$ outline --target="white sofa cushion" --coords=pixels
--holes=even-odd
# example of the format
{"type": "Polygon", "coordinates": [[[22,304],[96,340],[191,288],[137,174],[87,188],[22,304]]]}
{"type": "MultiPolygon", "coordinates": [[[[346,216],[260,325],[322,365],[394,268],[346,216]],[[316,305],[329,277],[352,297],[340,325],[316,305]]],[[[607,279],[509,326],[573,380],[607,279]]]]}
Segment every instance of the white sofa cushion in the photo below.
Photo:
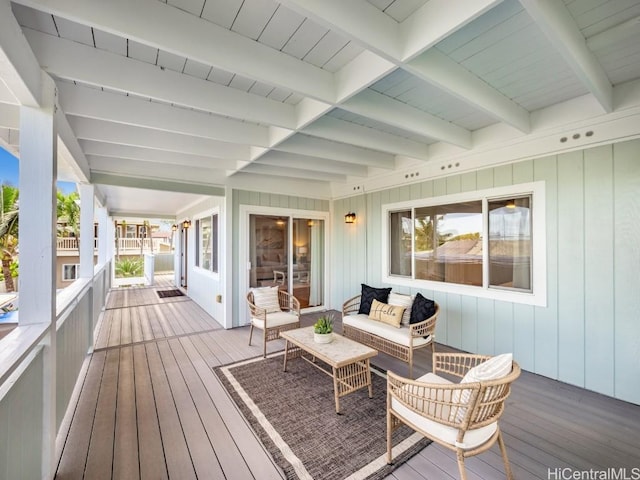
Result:
{"type": "MultiPolygon", "coordinates": [[[[458,429],[437,422],[424,417],[416,413],[408,408],[395,398],[392,398],[391,407],[400,416],[430,436],[450,445],[454,445],[465,450],[469,450],[481,445],[491,438],[496,431],[497,427],[497,421],[483,427],[476,429],[467,431],[461,444],[457,442],[458,429]]],[[[415,380],[421,382],[435,384],[452,384],[452,382],[433,373],[428,373],[415,380]]],[[[439,416],[446,419],[450,413],[444,408],[442,412],[439,416]]],[[[411,388],[408,384],[404,388],[411,388]]]]}
{"type": "MultiPolygon", "coordinates": [[[[395,343],[406,346],[410,346],[410,331],[408,326],[402,326],[398,328],[384,323],[369,319],[368,315],[364,314],[356,314],[354,315],[348,315],[343,317],[343,324],[365,331],[389,340],[395,343]]],[[[417,337],[413,339],[413,347],[428,344],[431,340],[430,334],[427,338],[417,337]]]]}
{"type": "MultiPolygon", "coordinates": [[[[300,319],[297,315],[289,312],[285,312],[279,311],[280,312],[270,313],[267,316],[267,326],[270,328],[276,327],[297,322],[300,319]]],[[[264,324],[263,320],[253,317],[252,316],[251,322],[254,326],[260,329],[264,329],[264,324]]]]}

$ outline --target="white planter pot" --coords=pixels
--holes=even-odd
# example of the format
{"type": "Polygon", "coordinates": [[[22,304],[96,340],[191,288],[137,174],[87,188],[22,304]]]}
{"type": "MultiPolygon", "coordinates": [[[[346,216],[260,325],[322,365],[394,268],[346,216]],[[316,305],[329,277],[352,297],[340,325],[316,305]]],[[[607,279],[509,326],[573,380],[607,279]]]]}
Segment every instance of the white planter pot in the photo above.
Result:
{"type": "Polygon", "coordinates": [[[317,343],[330,343],[333,339],[332,333],[324,334],[322,334],[314,333],[314,341],[317,343]]]}

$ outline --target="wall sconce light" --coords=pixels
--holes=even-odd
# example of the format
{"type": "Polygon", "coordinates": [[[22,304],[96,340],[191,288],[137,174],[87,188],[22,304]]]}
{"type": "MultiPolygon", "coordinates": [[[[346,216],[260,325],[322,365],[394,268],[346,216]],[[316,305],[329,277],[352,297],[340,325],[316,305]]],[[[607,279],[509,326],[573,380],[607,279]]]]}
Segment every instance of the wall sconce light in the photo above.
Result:
{"type": "Polygon", "coordinates": [[[345,219],[345,223],[350,224],[355,223],[356,218],[356,214],[352,212],[347,213],[344,218],[345,219]]]}
{"type": "Polygon", "coordinates": [[[185,219],[182,224],[183,228],[186,229],[190,228],[191,224],[191,221],[187,219],[185,219]]]}
{"type": "Polygon", "coordinates": [[[512,199],[512,200],[507,201],[505,207],[509,209],[515,209],[516,207],[515,200],[512,199]]]}
{"type": "Polygon", "coordinates": [[[173,224],[171,228],[171,229],[173,232],[177,231],[178,227],[177,224],[173,224]]]}

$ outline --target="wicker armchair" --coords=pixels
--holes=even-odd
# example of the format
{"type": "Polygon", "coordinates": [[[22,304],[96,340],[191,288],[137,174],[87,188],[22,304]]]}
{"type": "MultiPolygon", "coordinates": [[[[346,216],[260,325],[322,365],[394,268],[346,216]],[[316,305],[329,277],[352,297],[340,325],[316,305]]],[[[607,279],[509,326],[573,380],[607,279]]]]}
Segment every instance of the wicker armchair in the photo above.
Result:
{"type": "Polygon", "coordinates": [[[263,356],[266,357],[266,350],[267,342],[281,337],[279,332],[300,327],[300,305],[298,300],[292,295],[285,291],[278,291],[278,299],[281,311],[268,313],[266,309],[258,307],[254,303],[254,299],[253,292],[250,291],[246,297],[251,319],[249,345],[251,345],[253,331],[254,327],[263,331],[263,356]]]}
{"type": "Polygon", "coordinates": [[[391,437],[394,430],[404,424],[441,445],[456,452],[461,480],[467,479],[464,463],[465,458],[479,454],[487,450],[497,441],[500,447],[507,479],[513,478],[503,438],[498,423],[499,419],[504,412],[505,402],[510,392],[511,383],[517,379],[521,371],[519,365],[513,360],[510,374],[498,379],[471,383],[454,383],[436,374],[442,372],[457,377],[463,377],[467,371],[492,357],[480,355],[451,353],[433,353],[433,373],[429,373],[416,380],[408,379],[387,371],[387,462],[392,463],[391,437]]]}

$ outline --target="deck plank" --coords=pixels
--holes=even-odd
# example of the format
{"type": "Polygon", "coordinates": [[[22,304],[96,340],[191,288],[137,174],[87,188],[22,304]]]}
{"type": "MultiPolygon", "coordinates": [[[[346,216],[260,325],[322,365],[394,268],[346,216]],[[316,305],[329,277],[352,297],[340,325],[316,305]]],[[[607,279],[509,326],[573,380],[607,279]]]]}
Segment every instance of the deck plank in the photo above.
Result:
{"type": "Polygon", "coordinates": [[[84,479],[112,479],[113,451],[116,412],[118,375],[120,355],[118,349],[106,351],[105,365],[100,386],[88,453],[84,479]]]}
{"type": "Polygon", "coordinates": [[[115,427],[113,470],[113,478],[123,478],[135,480],[140,478],[138,458],[138,434],[136,416],[136,404],[134,378],[133,353],[131,347],[119,349],[120,357],[117,394],[117,405],[115,427]]]}
{"type": "Polygon", "coordinates": [[[145,480],[163,480],[168,478],[167,468],[164,456],[163,444],[155,401],[146,353],[145,345],[136,345],[132,347],[133,355],[135,387],[136,409],[136,417],[139,443],[138,444],[140,479],[145,480]]]}
{"type": "Polygon", "coordinates": [[[169,477],[177,479],[197,479],[196,473],[193,466],[185,437],[168,380],[160,355],[158,344],[154,342],[145,345],[151,376],[153,389],[163,443],[167,445],[164,452],[169,477]]]}
{"type": "Polygon", "coordinates": [[[95,352],[91,358],[84,383],[79,396],[78,405],[74,413],[57,469],[57,479],[78,479],[83,478],[98,400],[106,357],[106,352],[95,352]]]}
{"type": "Polygon", "coordinates": [[[176,408],[196,474],[200,478],[225,478],[219,462],[204,428],[190,392],[172,351],[171,345],[175,345],[178,340],[159,342],[158,347],[162,361],[173,396],[176,408]]]}

